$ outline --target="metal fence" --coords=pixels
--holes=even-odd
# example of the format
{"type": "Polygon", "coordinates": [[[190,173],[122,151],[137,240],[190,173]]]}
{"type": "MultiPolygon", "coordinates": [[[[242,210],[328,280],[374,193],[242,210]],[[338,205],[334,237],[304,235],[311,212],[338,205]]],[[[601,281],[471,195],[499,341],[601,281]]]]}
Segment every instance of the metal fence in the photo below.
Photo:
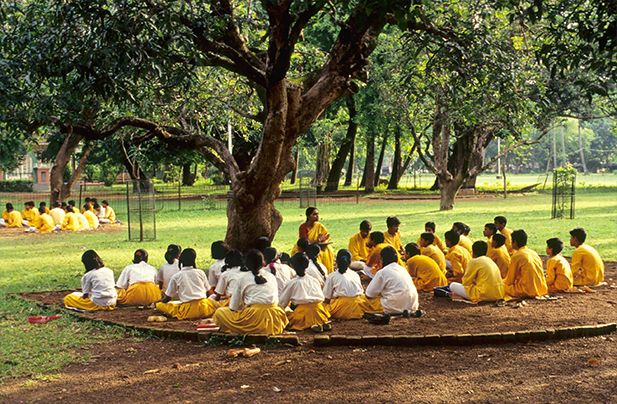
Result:
{"type": "Polygon", "coordinates": [[[154,195],[154,188],[152,180],[133,180],[126,183],[126,205],[129,241],[156,241],[156,211],[154,195]]]}

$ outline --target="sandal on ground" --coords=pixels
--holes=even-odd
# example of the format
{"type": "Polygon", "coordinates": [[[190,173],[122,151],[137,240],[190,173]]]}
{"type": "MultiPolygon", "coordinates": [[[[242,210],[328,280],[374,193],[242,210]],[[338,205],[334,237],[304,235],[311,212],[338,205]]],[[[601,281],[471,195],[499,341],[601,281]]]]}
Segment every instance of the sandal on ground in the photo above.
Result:
{"type": "Polygon", "coordinates": [[[312,326],[311,325],[310,330],[316,333],[322,333],[324,330],[323,326],[316,324],[312,326]]]}

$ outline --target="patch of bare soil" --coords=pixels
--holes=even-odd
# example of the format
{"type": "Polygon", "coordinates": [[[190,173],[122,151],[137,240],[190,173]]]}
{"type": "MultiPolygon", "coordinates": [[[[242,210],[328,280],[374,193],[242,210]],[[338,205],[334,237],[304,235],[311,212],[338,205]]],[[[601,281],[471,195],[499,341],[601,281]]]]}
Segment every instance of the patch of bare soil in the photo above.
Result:
{"type": "MultiPolygon", "coordinates": [[[[51,232],[42,234],[36,233],[25,233],[26,227],[21,228],[0,228],[0,238],[12,239],[23,238],[34,238],[35,241],[37,237],[53,237],[62,234],[69,234],[73,233],[69,231],[51,232]]],[[[94,232],[102,234],[111,234],[126,230],[126,225],[120,224],[107,224],[105,225],[101,225],[96,229],[86,230],[89,232],[94,232]]]]}

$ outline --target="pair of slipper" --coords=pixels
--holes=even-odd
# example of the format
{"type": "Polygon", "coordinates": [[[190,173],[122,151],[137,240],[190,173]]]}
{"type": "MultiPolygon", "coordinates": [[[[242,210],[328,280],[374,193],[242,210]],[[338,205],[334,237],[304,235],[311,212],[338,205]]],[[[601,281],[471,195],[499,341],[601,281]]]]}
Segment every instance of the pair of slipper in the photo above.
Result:
{"type": "Polygon", "coordinates": [[[310,330],[316,333],[321,333],[325,331],[331,331],[332,327],[331,324],[327,323],[320,325],[316,324],[310,327],[310,330]]]}

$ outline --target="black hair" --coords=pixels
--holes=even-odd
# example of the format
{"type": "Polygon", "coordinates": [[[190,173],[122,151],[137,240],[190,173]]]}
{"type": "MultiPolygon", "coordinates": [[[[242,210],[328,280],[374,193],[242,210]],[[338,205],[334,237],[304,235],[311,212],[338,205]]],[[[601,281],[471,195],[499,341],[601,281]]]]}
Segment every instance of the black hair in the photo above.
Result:
{"type": "Polygon", "coordinates": [[[502,234],[498,233],[495,233],[493,236],[492,240],[496,243],[497,248],[498,248],[504,245],[506,241],[506,237],[502,234]]]}
{"type": "Polygon", "coordinates": [[[167,263],[172,264],[176,258],[178,258],[182,250],[181,246],[180,246],[176,244],[170,244],[167,248],[167,249],[164,256],[167,262],[167,263]]]}
{"type": "Polygon", "coordinates": [[[496,222],[505,225],[507,224],[507,220],[505,216],[497,216],[494,218],[494,222],[496,222]]]}
{"type": "Polygon", "coordinates": [[[284,252],[280,254],[279,258],[281,262],[286,264],[288,263],[290,259],[290,255],[287,253],[284,252]]]}
{"type": "Polygon", "coordinates": [[[96,210],[100,208],[100,205],[99,204],[95,202],[93,206],[94,209],[96,210]]]}
{"type": "Polygon", "coordinates": [[[12,204],[13,203],[6,203],[6,210],[9,211],[14,210],[14,208],[12,204]]]}
{"type": "Polygon", "coordinates": [[[35,205],[36,204],[32,201],[28,201],[27,203],[26,201],[24,205],[34,207],[35,205]]]}
{"type": "Polygon", "coordinates": [[[229,250],[229,248],[224,241],[216,241],[211,244],[211,255],[213,259],[215,259],[220,260],[225,258],[227,253],[229,250]]]}
{"type": "Polygon", "coordinates": [[[364,230],[369,231],[372,229],[372,224],[367,220],[363,220],[360,224],[360,230],[364,230]]]}
{"type": "Polygon", "coordinates": [[[65,208],[67,206],[66,202],[61,202],[61,205],[59,205],[63,208],[65,208]]]}
{"type": "Polygon", "coordinates": [[[382,267],[384,267],[392,263],[396,263],[398,260],[398,254],[395,249],[391,246],[388,246],[383,248],[380,254],[380,255],[382,259],[382,267]]]}
{"type": "Polygon", "coordinates": [[[104,200],[100,203],[103,204],[108,205],[108,204],[107,200],[104,200]]]}
{"type": "Polygon", "coordinates": [[[585,230],[583,229],[585,228],[575,228],[569,232],[571,236],[577,239],[580,243],[584,243],[586,239],[587,235],[585,230]]]}
{"type": "Polygon", "coordinates": [[[470,232],[470,226],[469,226],[466,224],[464,224],[463,233],[464,235],[468,236],[470,232]]]}
{"type": "Polygon", "coordinates": [[[412,257],[418,255],[420,255],[420,248],[418,244],[416,243],[408,243],[405,247],[405,251],[412,257]]]}
{"type": "Polygon", "coordinates": [[[144,262],[148,262],[148,254],[146,250],[142,249],[139,249],[135,251],[134,256],[133,263],[138,264],[136,263],[144,262]]]}
{"type": "Polygon", "coordinates": [[[195,268],[196,266],[196,257],[197,255],[195,250],[191,248],[186,248],[188,249],[183,250],[179,258],[179,266],[180,268],[187,267],[191,267],[195,268]]]}
{"type": "Polygon", "coordinates": [[[74,207],[71,205],[66,205],[66,207],[65,208],[67,213],[73,213],[74,211],[74,207]]]}
{"type": "Polygon", "coordinates": [[[85,204],[81,207],[85,210],[89,210],[90,207],[89,204],[85,203],[87,204],[85,204]]]}
{"type": "Polygon", "coordinates": [[[455,230],[448,230],[444,235],[445,240],[450,241],[451,245],[453,246],[458,244],[460,240],[460,234],[455,230]]]}
{"type": "Polygon", "coordinates": [[[273,275],[276,275],[276,268],[274,264],[277,258],[277,251],[275,248],[271,247],[267,247],[263,250],[263,254],[265,262],[268,266],[270,270],[273,275]]]}
{"type": "Polygon", "coordinates": [[[264,249],[271,246],[271,241],[266,237],[261,237],[257,239],[256,244],[256,249],[257,249],[263,253],[264,249]]]}
{"type": "Polygon", "coordinates": [[[39,205],[40,207],[43,206],[41,207],[46,207],[46,202],[42,201],[41,201],[39,205]]]}
{"type": "Polygon", "coordinates": [[[388,217],[386,221],[387,227],[389,228],[396,225],[400,225],[401,222],[400,221],[396,216],[390,216],[392,217],[388,217]]]}
{"type": "Polygon", "coordinates": [[[264,257],[261,251],[257,249],[253,249],[246,254],[244,258],[244,266],[254,275],[254,279],[257,284],[263,284],[267,282],[267,281],[263,276],[259,274],[259,270],[263,267],[264,261],[264,257]]]}
{"type": "Polygon", "coordinates": [[[310,243],[311,242],[307,239],[309,238],[301,238],[299,239],[298,239],[297,243],[298,249],[305,253],[306,249],[310,243]]]}
{"type": "Polygon", "coordinates": [[[473,254],[478,257],[486,255],[488,250],[488,245],[485,241],[481,240],[480,240],[473,243],[472,248],[473,254]]]}
{"type": "Polygon", "coordinates": [[[96,197],[91,197],[90,200],[92,203],[96,203],[98,202],[96,197]]]}
{"type": "Polygon", "coordinates": [[[75,204],[75,200],[69,200],[68,203],[68,205],[75,206],[76,202],[75,204]]]}
{"type": "Polygon", "coordinates": [[[464,234],[465,228],[465,224],[462,222],[454,222],[453,225],[453,229],[455,229],[458,231],[459,235],[462,234],[464,234]]]}
{"type": "Polygon", "coordinates": [[[86,273],[93,270],[104,267],[103,261],[97,253],[93,250],[86,250],[82,255],[81,260],[85,267],[86,273]]]}
{"type": "Polygon", "coordinates": [[[498,232],[496,225],[493,223],[487,223],[483,226],[486,228],[487,228],[492,231],[493,235],[497,234],[497,230],[498,232]]]}
{"type": "Polygon", "coordinates": [[[61,203],[59,201],[55,201],[52,206],[55,208],[61,207],[61,203]]]}
{"type": "Polygon", "coordinates": [[[86,197],[85,200],[86,204],[87,203],[91,201],[91,198],[90,197],[86,197]]]}
{"type": "Polygon", "coordinates": [[[228,251],[225,257],[225,263],[221,269],[221,273],[225,272],[227,269],[235,267],[243,267],[243,257],[241,251],[236,249],[233,249],[228,251]]]}
{"type": "Polygon", "coordinates": [[[563,243],[559,238],[551,238],[546,241],[548,247],[552,249],[553,255],[556,255],[560,253],[563,249],[564,244],[563,243]]]}
{"type": "Polygon", "coordinates": [[[309,259],[314,263],[318,270],[324,278],[326,276],[323,270],[319,264],[317,260],[318,257],[321,252],[321,249],[317,243],[311,243],[306,249],[306,254],[309,259]]]}
{"type": "Polygon", "coordinates": [[[376,231],[371,233],[370,234],[370,238],[375,244],[376,245],[383,243],[384,243],[385,239],[384,235],[382,232],[376,231]]]}
{"type": "Polygon", "coordinates": [[[291,257],[289,262],[291,267],[293,268],[299,277],[305,276],[305,272],[307,267],[308,267],[309,261],[304,253],[296,253],[291,257]]]}
{"type": "Polygon", "coordinates": [[[514,242],[515,240],[519,248],[526,246],[528,237],[525,231],[523,230],[516,230],[512,232],[511,237],[514,242]]]}
{"type": "Polygon", "coordinates": [[[40,206],[38,209],[39,213],[42,214],[46,213],[46,207],[44,206],[40,206]]]}
{"type": "Polygon", "coordinates": [[[314,207],[308,207],[305,212],[306,220],[308,223],[309,216],[318,208],[314,207]]]}
{"type": "Polygon", "coordinates": [[[434,222],[430,221],[425,223],[425,229],[428,228],[432,229],[434,232],[436,229],[436,227],[434,222]]]}
{"type": "Polygon", "coordinates": [[[435,240],[435,237],[433,233],[427,232],[425,232],[421,234],[421,238],[429,242],[429,244],[433,244],[435,240]]]}
{"type": "Polygon", "coordinates": [[[339,273],[344,274],[347,270],[351,262],[352,256],[350,251],[346,249],[342,249],[338,251],[336,260],[339,273]]]}

